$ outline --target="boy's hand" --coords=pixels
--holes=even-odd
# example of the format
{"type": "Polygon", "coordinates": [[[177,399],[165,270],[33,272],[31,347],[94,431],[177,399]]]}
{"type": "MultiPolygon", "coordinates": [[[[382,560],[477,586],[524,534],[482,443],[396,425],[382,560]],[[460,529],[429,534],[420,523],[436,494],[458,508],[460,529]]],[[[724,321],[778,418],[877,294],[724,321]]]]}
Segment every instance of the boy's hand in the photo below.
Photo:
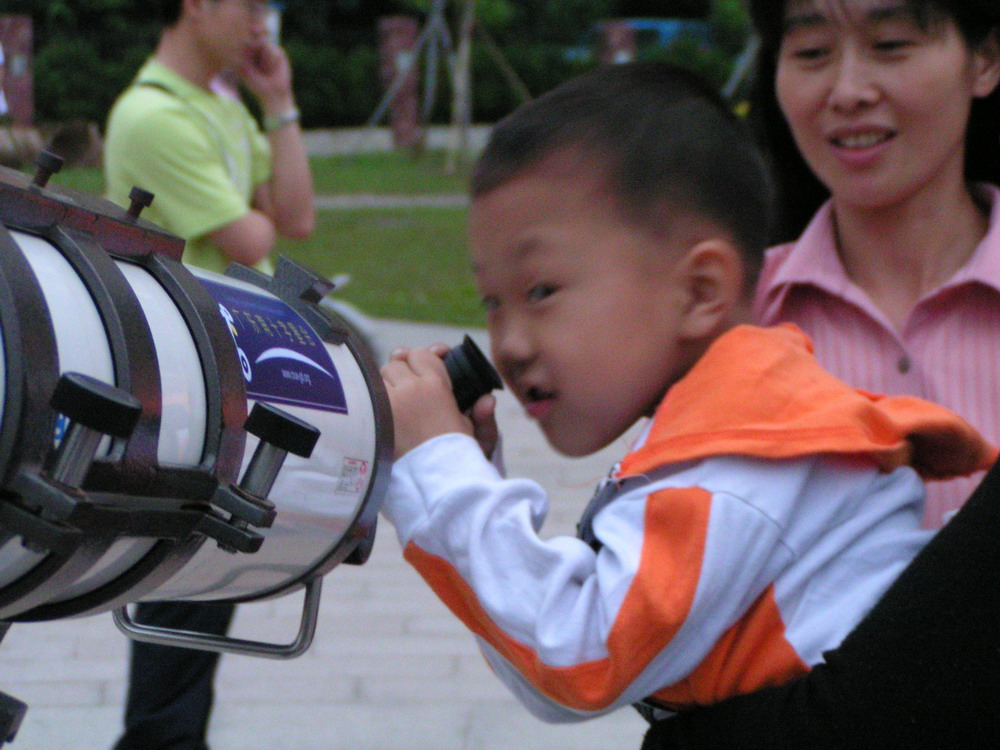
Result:
{"type": "MultiPolygon", "coordinates": [[[[473,436],[479,444],[486,458],[492,460],[499,441],[499,431],[495,416],[496,398],[492,393],[486,393],[478,398],[471,408],[464,415],[472,422],[473,436]]],[[[434,344],[429,348],[443,360],[450,350],[445,344],[434,344]]],[[[449,377],[449,389],[452,386],[449,377]]]]}
{"type": "Polygon", "coordinates": [[[492,460],[499,438],[499,432],[495,416],[496,400],[495,396],[491,394],[485,394],[478,399],[469,412],[473,428],[473,434],[487,458],[492,460]]]}
{"type": "Polygon", "coordinates": [[[451,387],[451,382],[442,359],[449,349],[443,345],[437,344],[427,349],[398,349],[391,355],[389,363],[380,370],[388,392],[393,414],[396,456],[400,457],[420,444],[436,436],[452,432],[467,434],[475,438],[488,458],[492,455],[498,440],[498,431],[495,419],[495,398],[489,393],[477,401],[466,416],[459,412],[451,387]]]}
{"type": "Polygon", "coordinates": [[[446,433],[458,432],[473,436],[474,432],[471,420],[459,412],[452,392],[449,376],[439,353],[443,347],[430,349],[397,349],[392,355],[388,364],[382,368],[381,373],[387,389],[393,414],[396,458],[400,457],[427,440],[446,433]]]}

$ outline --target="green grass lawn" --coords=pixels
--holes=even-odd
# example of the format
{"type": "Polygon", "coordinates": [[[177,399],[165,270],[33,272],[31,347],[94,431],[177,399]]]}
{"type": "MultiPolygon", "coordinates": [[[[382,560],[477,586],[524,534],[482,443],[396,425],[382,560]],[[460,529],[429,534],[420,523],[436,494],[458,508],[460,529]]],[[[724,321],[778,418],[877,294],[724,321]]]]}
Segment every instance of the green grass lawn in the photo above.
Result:
{"type": "MultiPolygon", "coordinates": [[[[481,327],[484,322],[466,254],[466,208],[409,208],[383,209],[319,210],[316,230],[307,241],[279,240],[276,251],[327,276],[347,273],[352,280],[338,295],[371,316],[481,327]]],[[[444,154],[431,152],[416,160],[405,154],[381,153],[311,159],[317,194],[396,194],[465,193],[465,178],[443,173],[444,154]]],[[[99,169],[67,169],[52,177],[53,182],[72,189],[101,195],[104,183],[99,169]]]]}
{"type": "Polygon", "coordinates": [[[466,210],[462,208],[406,209],[320,211],[316,230],[309,239],[301,241],[279,240],[276,251],[326,276],[348,273],[352,280],[338,295],[370,315],[397,319],[482,327],[485,321],[473,281],[466,249],[466,210]]]}
{"type": "MultiPolygon", "coordinates": [[[[56,185],[87,193],[102,195],[104,187],[103,177],[101,171],[95,168],[80,168],[68,168],[61,171],[52,177],[50,182],[56,185]]],[[[30,173],[34,170],[25,168],[23,171],[30,173]]]]}
{"type": "Polygon", "coordinates": [[[463,193],[467,190],[467,179],[463,176],[445,174],[445,152],[426,152],[419,159],[397,152],[385,153],[360,153],[352,156],[314,157],[310,159],[317,194],[354,194],[359,193],[392,194],[463,193]]]}
{"type": "MultiPolygon", "coordinates": [[[[465,176],[445,174],[445,152],[425,152],[418,158],[396,152],[365,153],[347,156],[311,157],[310,162],[317,194],[355,194],[359,193],[390,194],[464,193],[468,185],[465,176]]],[[[95,168],[67,168],[53,177],[52,181],[69,188],[99,194],[103,191],[103,180],[100,170],[95,168]]]]}

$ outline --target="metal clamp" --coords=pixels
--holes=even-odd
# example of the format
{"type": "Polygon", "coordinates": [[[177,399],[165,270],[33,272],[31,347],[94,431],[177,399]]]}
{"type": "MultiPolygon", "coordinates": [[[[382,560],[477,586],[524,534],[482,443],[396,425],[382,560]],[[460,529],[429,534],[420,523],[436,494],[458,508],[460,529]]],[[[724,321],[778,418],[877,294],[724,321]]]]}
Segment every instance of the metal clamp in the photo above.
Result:
{"type": "Polygon", "coordinates": [[[138,624],[131,619],[125,606],[113,611],[113,619],[119,630],[134,640],[150,643],[198,650],[256,656],[275,659],[289,659],[299,656],[309,648],[313,639],[317,623],[322,583],[322,576],[317,576],[306,581],[302,620],[296,638],[290,643],[281,645],[182,630],[138,624]]]}
{"type": "Polygon", "coordinates": [[[212,503],[218,510],[230,514],[228,519],[211,512],[203,518],[199,530],[215,539],[224,551],[256,552],[260,547],[264,538],[247,527],[269,528],[276,518],[276,507],[267,497],[288,452],[308,459],[321,433],[315,427],[269,404],[257,402],[245,424],[245,431],[261,438],[239,485],[220,485],[213,496],[212,503]]]}

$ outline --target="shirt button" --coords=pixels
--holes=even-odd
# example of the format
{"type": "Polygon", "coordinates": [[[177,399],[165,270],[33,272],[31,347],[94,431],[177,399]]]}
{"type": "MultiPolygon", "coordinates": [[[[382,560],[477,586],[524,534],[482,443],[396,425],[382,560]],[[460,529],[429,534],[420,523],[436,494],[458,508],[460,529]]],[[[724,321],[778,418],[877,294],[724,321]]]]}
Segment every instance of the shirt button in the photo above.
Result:
{"type": "Polygon", "coordinates": [[[911,367],[911,362],[909,356],[905,354],[900,357],[897,363],[898,371],[902,374],[908,373],[911,367]]]}

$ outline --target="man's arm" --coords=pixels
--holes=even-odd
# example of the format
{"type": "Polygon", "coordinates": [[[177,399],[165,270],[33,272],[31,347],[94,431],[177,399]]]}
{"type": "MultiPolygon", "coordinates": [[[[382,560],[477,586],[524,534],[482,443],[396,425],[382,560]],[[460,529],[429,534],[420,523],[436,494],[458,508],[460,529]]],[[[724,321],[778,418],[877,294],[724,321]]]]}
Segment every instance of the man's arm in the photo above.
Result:
{"type": "Polygon", "coordinates": [[[274,44],[262,44],[252,64],[247,65],[242,72],[245,81],[260,103],[272,152],[272,172],[268,182],[260,186],[254,197],[254,207],[271,219],[279,235],[299,238],[308,236],[314,228],[314,195],[312,178],[298,120],[287,116],[297,112],[291,82],[291,68],[285,52],[274,44]],[[274,126],[266,126],[270,121],[277,121],[274,126]]]}
{"type": "MultiPolygon", "coordinates": [[[[267,133],[272,155],[271,177],[255,190],[250,211],[242,217],[211,234],[210,238],[231,260],[246,264],[253,264],[266,257],[278,236],[305,238],[313,231],[315,220],[313,183],[299,122],[295,119],[282,123],[267,133]]],[[[281,48],[270,44],[263,44],[253,64],[248,64],[241,73],[246,84],[259,101],[266,123],[296,110],[291,84],[291,71],[287,56],[281,48]]]]}
{"type": "Polygon", "coordinates": [[[209,234],[212,243],[221,250],[229,261],[252,266],[268,256],[277,238],[277,232],[273,222],[268,215],[252,207],[244,216],[209,234]]]}
{"type": "MultiPolygon", "coordinates": [[[[254,197],[254,206],[270,217],[280,235],[293,238],[305,238],[314,230],[315,216],[313,182],[299,122],[295,120],[281,125],[267,134],[272,152],[272,171],[270,180],[259,187],[254,197]]],[[[284,102],[264,110],[265,116],[278,118],[295,110],[294,100],[290,97],[284,102]]]]}

